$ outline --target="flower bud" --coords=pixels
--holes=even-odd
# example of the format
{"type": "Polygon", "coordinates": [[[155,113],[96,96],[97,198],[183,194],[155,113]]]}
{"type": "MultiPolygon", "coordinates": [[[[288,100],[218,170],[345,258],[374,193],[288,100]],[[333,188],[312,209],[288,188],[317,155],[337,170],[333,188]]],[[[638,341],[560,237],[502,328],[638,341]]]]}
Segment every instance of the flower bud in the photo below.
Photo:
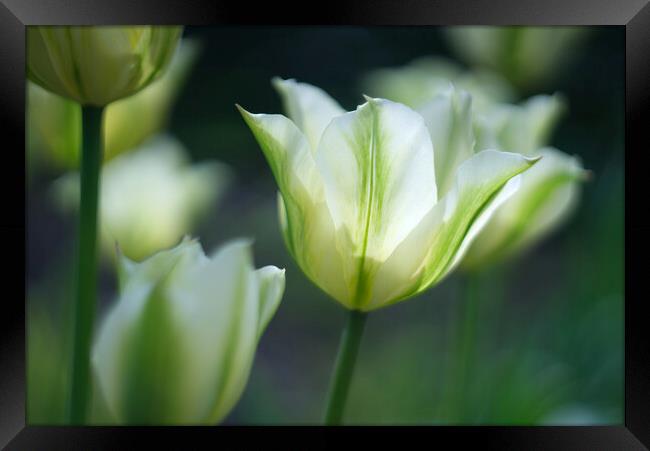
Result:
{"type": "Polygon", "coordinates": [[[72,99],[83,105],[104,106],[114,101],[131,95],[148,85],[164,71],[173,54],[182,32],[181,26],[30,26],[27,30],[27,72],[30,79],[45,88],[61,96],[72,99]]]}
{"type": "MultiPolygon", "coordinates": [[[[160,78],[134,95],[114,102],[107,106],[103,117],[104,161],[108,161],[120,154],[133,149],[141,144],[148,138],[166,127],[174,102],[199,52],[199,42],[183,39],[177,49],[168,68],[160,78]]],[[[28,103],[27,114],[28,148],[35,156],[31,159],[34,163],[45,161],[59,169],[73,169],[78,168],[81,142],[81,108],[77,103],[46,90],[32,82],[28,82],[28,103]]]]}
{"type": "Polygon", "coordinates": [[[118,424],[214,424],[223,419],[237,402],[245,387],[260,337],[277,308],[283,293],[285,281],[284,271],[272,266],[254,270],[249,241],[237,240],[227,243],[210,258],[206,256],[197,241],[186,239],[175,248],[163,251],[138,264],[120,257],[119,276],[120,291],[119,298],[106,317],[99,331],[93,353],[93,365],[101,395],[114,419],[118,424]]]}
{"type": "Polygon", "coordinates": [[[451,27],[445,30],[451,45],[460,57],[472,65],[490,68],[497,71],[521,88],[538,87],[554,77],[558,71],[569,65],[569,60],[589,32],[583,27],[511,27],[461,26],[463,27],[451,27]]]}

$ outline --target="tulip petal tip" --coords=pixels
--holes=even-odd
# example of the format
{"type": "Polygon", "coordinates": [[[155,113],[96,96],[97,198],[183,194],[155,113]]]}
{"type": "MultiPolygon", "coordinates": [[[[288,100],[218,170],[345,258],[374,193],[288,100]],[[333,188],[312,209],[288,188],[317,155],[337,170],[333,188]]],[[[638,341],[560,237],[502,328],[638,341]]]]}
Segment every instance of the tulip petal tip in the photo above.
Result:
{"type": "Polygon", "coordinates": [[[530,163],[531,165],[536,163],[540,161],[543,157],[542,155],[537,155],[539,156],[529,157],[524,157],[526,161],[530,163]]]}
{"type": "Polygon", "coordinates": [[[362,94],[363,98],[365,99],[368,104],[378,104],[385,100],[384,99],[376,97],[373,97],[366,94],[362,94]]]}
{"type": "Polygon", "coordinates": [[[235,106],[239,112],[244,118],[251,117],[253,116],[253,113],[251,113],[241,106],[240,104],[236,103],[235,102],[235,106]]]}
{"type": "Polygon", "coordinates": [[[285,85],[292,82],[295,82],[295,79],[283,79],[283,78],[279,76],[276,76],[272,77],[271,82],[272,86],[279,90],[283,90],[285,89],[285,85]]]}

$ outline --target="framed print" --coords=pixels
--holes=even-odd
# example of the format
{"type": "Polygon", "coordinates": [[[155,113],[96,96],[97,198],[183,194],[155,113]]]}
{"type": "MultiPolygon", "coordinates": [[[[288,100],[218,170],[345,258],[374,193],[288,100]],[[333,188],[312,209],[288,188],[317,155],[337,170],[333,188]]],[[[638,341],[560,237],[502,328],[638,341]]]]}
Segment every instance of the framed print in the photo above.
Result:
{"type": "Polygon", "coordinates": [[[643,150],[647,145],[650,8],[647,1],[497,2],[360,1],[353,4],[328,3],[290,19],[283,9],[224,2],[42,2],[6,0],[0,8],[2,119],[6,150],[2,187],[5,197],[2,226],[6,255],[0,379],[1,444],[9,449],[116,449],[162,440],[169,447],[231,439],[244,448],[279,443],[289,434],[306,448],[327,448],[357,433],[364,440],[401,444],[415,433],[422,440],[448,440],[495,449],[645,449],[650,443],[650,374],[643,279],[647,224],[637,206],[644,204],[643,150]]]}

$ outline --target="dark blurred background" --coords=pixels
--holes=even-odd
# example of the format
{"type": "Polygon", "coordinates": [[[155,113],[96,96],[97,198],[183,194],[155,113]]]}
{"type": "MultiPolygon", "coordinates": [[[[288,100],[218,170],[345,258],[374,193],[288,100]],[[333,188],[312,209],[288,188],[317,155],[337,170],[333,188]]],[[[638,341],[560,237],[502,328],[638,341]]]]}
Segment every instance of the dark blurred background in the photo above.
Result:
{"type": "MultiPolygon", "coordinates": [[[[520,99],[539,93],[563,92],[569,107],[551,141],[552,146],[581,157],[584,167],[594,172],[591,181],[584,186],[582,201],[567,224],[523,256],[480,273],[480,300],[474,328],[469,326],[460,307],[466,275],[457,272],[419,297],[369,315],[345,418],[345,423],[418,424],[476,423],[485,424],[622,424],[623,418],[623,289],[624,34],[622,27],[592,27],[581,46],[541,89],[519,91],[520,99]]],[[[256,142],[234,107],[237,102],[251,112],[282,113],[281,101],[270,84],[271,77],[294,78],[323,88],[349,110],[362,102],[361,77],[370,69],[403,65],[420,56],[435,55],[457,60],[439,27],[209,27],[187,27],[184,36],[202,41],[203,49],[173,109],[169,129],[187,148],[193,160],[218,159],[233,168],[234,178],[224,198],[193,231],[208,252],[232,237],[253,236],[256,267],[271,264],[286,268],[287,286],[283,302],[261,341],[246,392],[226,422],[240,424],[319,423],[346,311],[308,281],[285,250],[277,222],[276,184],[256,142]]],[[[72,292],[71,254],[74,246],[74,219],[53,208],[48,191],[53,176],[46,173],[34,178],[28,189],[28,301],[53,318],[65,317],[64,305],[72,292]]],[[[116,287],[110,264],[105,264],[101,282],[102,314],[113,299],[116,287]]],[[[57,397],[45,386],[32,403],[32,412],[46,404],[56,410],[57,397]]],[[[56,343],[47,342],[42,345],[54,350],[56,343]]]]}

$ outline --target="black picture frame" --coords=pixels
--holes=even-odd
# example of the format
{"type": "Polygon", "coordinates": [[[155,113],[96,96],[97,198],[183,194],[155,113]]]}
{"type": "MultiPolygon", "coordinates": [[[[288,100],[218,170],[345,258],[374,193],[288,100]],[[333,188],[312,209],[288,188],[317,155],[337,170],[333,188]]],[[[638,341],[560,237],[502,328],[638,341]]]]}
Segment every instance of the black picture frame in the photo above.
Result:
{"type": "Polygon", "coordinates": [[[149,0],[137,2],[125,0],[3,0],[0,9],[0,122],[4,149],[1,162],[5,165],[0,182],[3,201],[0,225],[3,263],[2,278],[5,297],[0,308],[1,339],[0,350],[0,444],[10,449],[120,449],[150,445],[152,440],[171,446],[203,441],[214,446],[226,438],[239,440],[239,448],[261,439],[267,446],[285,434],[292,438],[290,447],[306,448],[323,447],[350,434],[363,434],[376,443],[414,443],[414,434],[432,445],[452,440],[459,444],[476,443],[486,449],[646,449],[650,444],[650,343],[642,284],[646,266],[640,261],[646,249],[650,224],[634,206],[644,205],[645,196],[642,155],[647,155],[650,141],[645,130],[650,122],[650,0],[548,0],[544,2],[529,0],[457,0],[444,2],[432,0],[367,0],[351,2],[329,2],[298,9],[295,4],[233,2],[201,0],[149,0]],[[625,232],[626,236],[625,307],[625,419],[623,425],[603,427],[450,427],[400,428],[302,428],[290,431],[285,428],[240,427],[128,428],[106,427],[38,427],[25,425],[25,308],[26,234],[25,162],[21,149],[25,149],[25,29],[26,25],[143,24],[233,25],[259,24],[356,25],[450,25],[471,24],[494,25],[611,25],[625,28],[626,128],[625,207],[625,232]]]}

